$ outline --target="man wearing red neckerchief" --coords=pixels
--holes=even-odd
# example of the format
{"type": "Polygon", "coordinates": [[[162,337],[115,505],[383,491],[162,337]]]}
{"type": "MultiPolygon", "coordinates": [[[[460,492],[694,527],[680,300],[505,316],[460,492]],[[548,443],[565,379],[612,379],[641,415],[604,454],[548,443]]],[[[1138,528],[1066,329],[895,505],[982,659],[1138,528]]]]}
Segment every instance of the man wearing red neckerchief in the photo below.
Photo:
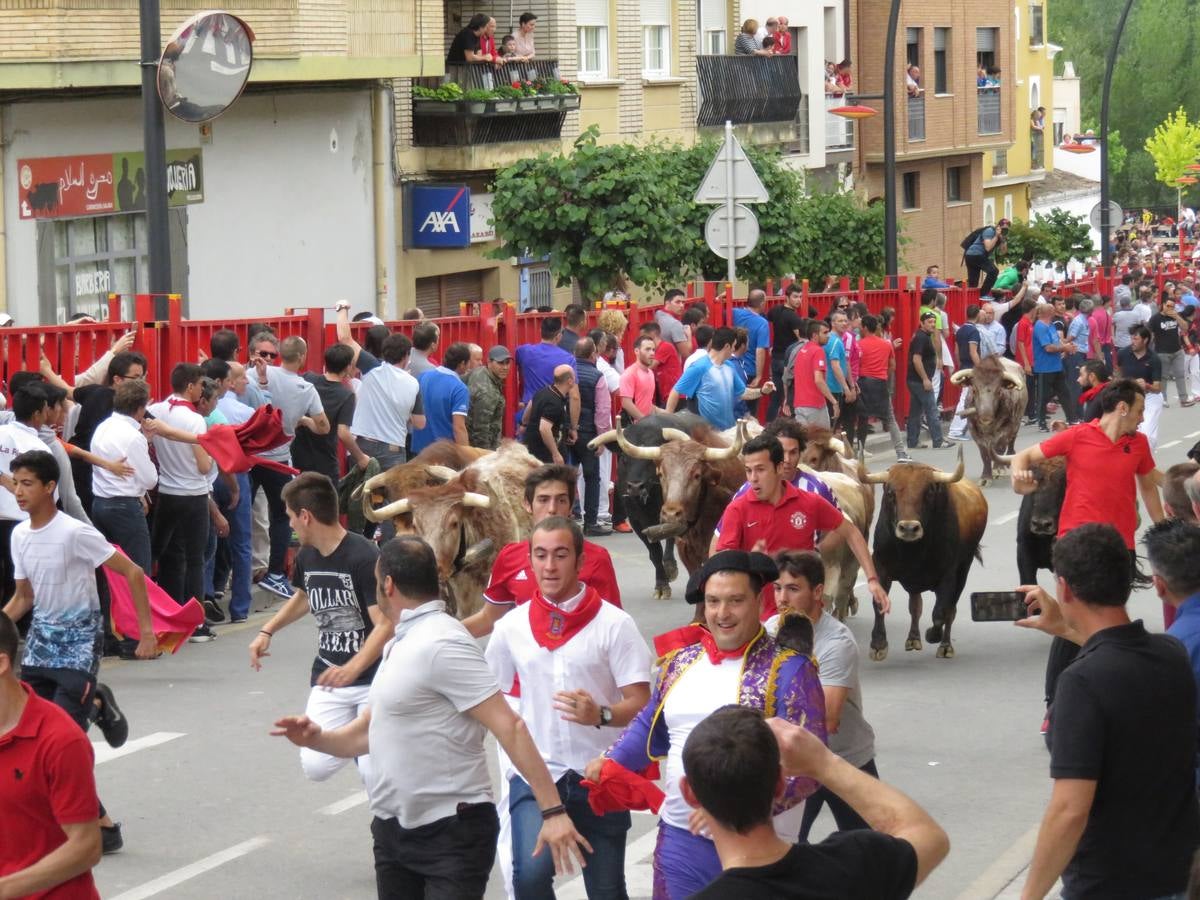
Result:
{"type": "MultiPolygon", "coordinates": [[[[560,797],[577,830],[592,846],[583,875],[589,896],[625,896],[624,867],[626,836],[632,822],[627,811],[597,815],[587,803],[587,791],[580,786],[584,767],[610,744],[619,728],[629,723],[649,700],[650,654],[631,616],[601,599],[596,590],[579,580],[585,550],[581,529],[570,519],[553,515],[535,525],[529,541],[531,565],[538,586],[533,598],[496,624],[485,654],[503,692],[519,677],[522,687],[518,710],[558,786],[560,797]]],[[[508,781],[516,896],[552,896],[553,863],[548,854],[532,857],[543,815],[528,784],[515,772],[508,781]]]]}

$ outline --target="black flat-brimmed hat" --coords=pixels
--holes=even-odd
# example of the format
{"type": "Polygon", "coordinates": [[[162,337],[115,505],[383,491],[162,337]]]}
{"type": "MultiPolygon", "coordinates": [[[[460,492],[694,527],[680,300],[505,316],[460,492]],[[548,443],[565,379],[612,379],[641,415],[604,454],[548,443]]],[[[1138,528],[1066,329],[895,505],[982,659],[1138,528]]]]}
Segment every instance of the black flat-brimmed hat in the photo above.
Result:
{"type": "Polygon", "coordinates": [[[762,553],[739,550],[723,550],[710,557],[701,568],[690,576],[685,594],[686,603],[693,604],[703,603],[706,583],[709,577],[717,572],[728,571],[743,572],[758,578],[762,585],[774,582],[779,576],[778,568],[770,556],[762,553]]]}

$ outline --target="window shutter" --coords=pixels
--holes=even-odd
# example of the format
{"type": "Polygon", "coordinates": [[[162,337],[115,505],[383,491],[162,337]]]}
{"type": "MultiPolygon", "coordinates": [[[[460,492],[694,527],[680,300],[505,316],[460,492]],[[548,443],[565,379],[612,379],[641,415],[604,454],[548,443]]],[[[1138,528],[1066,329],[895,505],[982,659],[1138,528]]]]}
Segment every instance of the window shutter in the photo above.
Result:
{"type": "Polygon", "coordinates": [[[996,52],[997,34],[998,29],[992,28],[976,28],[976,36],[977,52],[996,52]]]}
{"type": "Polygon", "coordinates": [[[906,27],[906,44],[914,44],[919,43],[920,35],[920,29],[913,27],[906,27]]]}
{"type": "Polygon", "coordinates": [[[934,40],[933,49],[936,51],[945,51],[947,48],[947,39],[949,28],[934,28],[934,40]]]}
{"type": "Polygon", "coordinates": [[[609,23],[609,5],[608,0],[576,0],[576,26],[598,26],[607,27],[609,23]]]}
{"type": "Polygon", "coordinates": [[[701,17],[702,31],[725,31],[727,27],[727,20],[728,16],[726,0],[702,0],[701,17]]]}
{"type": "Polygon", "coordinates": [[[670,0],[641,0],[641,21],[643,25],[671,25],[670,0]]]}

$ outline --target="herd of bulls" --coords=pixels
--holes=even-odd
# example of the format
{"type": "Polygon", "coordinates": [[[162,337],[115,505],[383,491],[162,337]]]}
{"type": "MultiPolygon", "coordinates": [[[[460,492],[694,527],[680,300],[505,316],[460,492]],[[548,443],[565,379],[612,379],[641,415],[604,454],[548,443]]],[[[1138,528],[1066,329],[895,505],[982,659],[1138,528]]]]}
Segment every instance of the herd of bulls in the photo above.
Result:
{"type": "MultiPolygon", "coordinates": [[[[986,527],[989,506],[979,485],[965,478],[961,447],[955,471],[948,473],[919,462],[894,463],[886,472],[874,473],[846,454],[845,443],[826,430],[810,430],[800,466],[830,486],[844,515],[866,537],[875,514],[875,484],[883,491],[871,551],[884,591],[897,582],[908,592],[911,623],[905,650],[919,650],[923,591],[934,593],[935,603],[925,641],[938,644],[937,657],[954,657],[951,633],[957,606],[986,527]]],[[[506,440],[497,451],[485,451],[440,441],[411,460],[365,481],[360,493],[368,520],[393,523],[398,531],[420,534],[436,551],[447,607],[462,618],[478,609],[491,565],[502,546],[527,537],[532,522],[523,501],[525,476],[540,464],[518,443],[506,440]]],[[[632,528],[647,549],[655,573],[654,599],[669,599],[679,560],[692,573],[707,559],[713,533],[729,501],[746,480],[738,452],[757,423],[747,420],[725,433],[715,431],[701,417],[685,412],[647,416],[624,430],[619,427],[594,439],[593,447],[614,443],[619,450],[616,485],[632,528]]],[[[984,483],[993,475],[993,464],[1006,464],[1025,404],[1025,384],[1021,372],[991,359],[954,377],[972,389],[967,417],[984,462],[984,483]]],[[[1049,461],[1035,473],[1039,489],[1023,498],[1018,521],[1017,564],[1023,584],[1032,582],[1038,568],[1047,568],[1067,478],[1061,462],[1049,461]]],[[[827,591],[839,619],[857,611],[853,590],[859,567],[845,543],[826,553],[827,591]]],[[[870,649],[871,659],[883,660],[889,651],[883,617],[876,609],[870,649]]]]}

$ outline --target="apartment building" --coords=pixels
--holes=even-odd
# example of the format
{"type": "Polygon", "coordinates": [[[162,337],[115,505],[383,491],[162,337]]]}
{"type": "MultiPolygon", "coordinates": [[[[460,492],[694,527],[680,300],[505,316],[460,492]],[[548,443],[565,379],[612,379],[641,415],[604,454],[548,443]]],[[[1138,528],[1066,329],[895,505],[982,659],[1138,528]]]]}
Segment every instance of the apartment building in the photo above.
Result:
{"type": "Polygon", "coordinates": [[[1054,168],[1054,148],[1057,141],[1054,64],[1054,57],[1063,49],[1047,40],[1047,0],[1031,0],[1027,3],[1018,2],[1013,9],[1013,37],[1015,61],[1014,102],[1014,143],[1008,148],[995,150],[984,156],[984,223],[991,224],[1001,217],[1028,221],[1031,217],[1032,189],[1043,181],[1054,168]]]}
{"type": "MultiPolygon", "coordinates": [[[[985,157],[1014,144],[1016,108],[1015,43],[1012,10],[983,0],[932,0],[901,7],[893,78],[896,101],[896,193],[902,229],[901,270],[922,272],[928,264],[939,264],[945,273],[962,276],[960,239],[983,222],[985,157]],[[910,94],[906,87],[909,66],[917,66],[919,91],[910,94]],[[993,84],[978,84],[978,69],[994,70],[993,84]]],[[[883,90],[885,29],[891,0],[854,0],[850,30],[857,92],[880,95],[883,90]]],[[[883,115],[859,121],[855,156],[860,188],[872,202],[884,197],[883,115]]],[[[881,101],[862,102],[882,111],[881,101]]]]}

